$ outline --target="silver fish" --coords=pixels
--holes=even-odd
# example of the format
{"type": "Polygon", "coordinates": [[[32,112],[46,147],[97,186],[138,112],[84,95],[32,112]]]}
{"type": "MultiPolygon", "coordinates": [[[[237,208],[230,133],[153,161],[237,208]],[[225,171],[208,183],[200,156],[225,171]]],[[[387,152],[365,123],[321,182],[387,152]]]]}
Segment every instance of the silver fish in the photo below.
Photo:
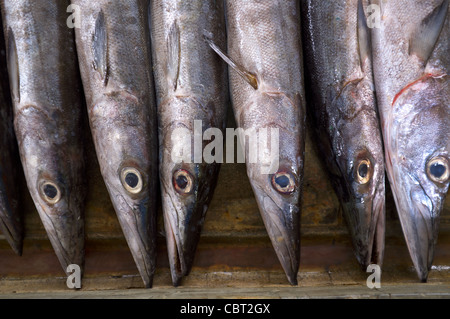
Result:
{"type": "Polygon", "coordinates": [[[417,1],[370,1],[376,7],[368,8],[374,23],[372,31],[373,39],[373,67],[385,149],[386,169],[402,227],[411,257],[420,281],[426,281],[434,258],[434,249],[438,235],[439,219],[450,180],[450,95],[449,74],[450,68],[449,41],[450,35],[449,0],[417,1]]]}
{"type": "Polygon", "coordinates": [[[78,70],[73,31],[66,24],[66,11],[69,1],[49,0],[1,0],[5,36],[7,45],[7,58],[11,90],[14,109],[14,126],[28,188],[49,238],[62,267],[66,272],[68,264],[78,264],[83,270],[84,262],[84,203],[86,188],[84,172],[84,155],[82,137],[82,93],[78,70]]]}
{"type": "Polygon", "coordinates": [[[107,1],[72,0],[72,4],[77,5],[80,11],[81,27],[76,29],[76,42],[83,84],[87,103],[90,126],[101,172],[119,221],[137,267],[145,286],[151,288],[156,262],[156,232],[157,155],[156,107],[154,100],[148,13],[149,0],[107,1]]]}
{"type": "Polygon", "coordinates": [[[16,254],[21,255],[23,243],[23,223],[19,205],[20,198],[19,193],[19,189],[17,181],[19,170],[17,163],[18,159],[18,154],[16,138],[14,133],[12,107],[6,61],[6,50],[3,33],[4,32],[0,32],[0,82],[0,159],[0,230],[5,237],[16,254]]]}
{"type": "Polygon", "coordinates": [[[151,27],[159,122],[160,148],[160,174],[165,231],[173,284],[177,287],[184,275],[188,274],[191,268],[207,210],[212,197],[218,176],[222,149],[215,150],[218,161],[209,161],[202,156],[209,141],[204,141],[202,137],[208,129],[217,129],[224,130],[228,99],[227,70],[226,65],[209,46],[205,39],[211,39],[222,45],[226,42],[223,6],[222,1],[206,0],[153,0],[151,10],[151,27]],[[188,158],[182,161],[174,161],[172,154],[185,143],[190,146],[188,158]],[[191,147],[196,141],[197,134],[201,134],[199,145],[192,147],[200,149],[201,159],[197,158],[195,151],[191,152],[191,147]],[[187,132],[178,137],[173,133],[180,128],[187,132]],[[197,132],[195,121],[199,122],[197,132]]]}
{"type": "MultiPolygon", "coordinates": [[[[305,106],[299,2],[294,0],[283,1],[279,0],[269,1],[251,0],[247,1],[227,0],[226,4],[228,52],[215,43],[210,43],[216,51],[231,67],[229,74],[232,102],[237,125],[246,132],[253,132],[253,143],[250,138],[245,150],[248,175],[266,228],[278,257],[290,283],[296,286],[300,257],[300,206],[302,189],[305,139],[305,106]]],[[[241,145],[245,145],[245,136],[241,135],[241,145]]]]}
{"type": "Polygon", "coordinates": [[[308,103],[314,121],[314,125],[320,148],[340,202],[353,241],[354,253],[364,272],[369,264],[382,264],[384,252],[385,216],[385,172],[383,146],[374,90],[371,55],[370,30],[367,26],[362,0],[321,1],[317,0],[302,0],[302,27],[304,38],[305,72],[307,80],[308,103]]]}

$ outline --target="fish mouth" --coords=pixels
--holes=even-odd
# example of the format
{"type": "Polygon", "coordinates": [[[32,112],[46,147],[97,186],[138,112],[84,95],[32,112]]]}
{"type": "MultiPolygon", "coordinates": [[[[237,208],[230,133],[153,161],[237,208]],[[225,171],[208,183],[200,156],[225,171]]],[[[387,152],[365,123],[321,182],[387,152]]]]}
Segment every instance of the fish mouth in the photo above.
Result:
{"type": "Polygon", "coordinates": [[[81,271],[81,277],[84,273],[85,255],[84,243],[84,219],[81,215],[68,211],[63,212],[52,208],[45,208],[40,205],[36,205],[37,208],[48,237],[55,253],[65,273],[69,276],[72,272],[68,271],[68,265],[75,264],[79,266],[81,271]]]}
{"type": "Polygon", "coordinates": [[[262,191],[256,191],[257,202],[261,213],[264,224],[278,258],[289,282],[293,286],[298,284],[297,276],[300,262],[300,217],[298,206],[284,202],[277,204],[278,201],[262,191]]]}
{"type": "Polygon", "coordinates": [[[395,200],[400,221],[408,249],[420,282],[426,282],[428,278],[428,273],[431,268],[434,256],[434,251],[438,233],[439,213],[428,195],[419,183],[415,182],[411,189],[407,190],[399,188],[400,184],[393,187],[394,200],[395,200]]]}
{"type": "Polygon", "coordinates": [[[156,265],[155,237],[151,234],[156,234],[156,222],[149,211],[145,204],[147,201],[143,201],[138,205],[130,205],[123,196],[119,194],[115,197],[116,199],[114,205],[117,205],[117,215],[124,235],[131,252],[132,256],[137,267],[140,275],[146,288],[152,287],[154,273],[156,265]]]}
{"type": "Polygon", "coordinates": [[[349,225],[354,249],[354,253],[359,264],[364,272],[370,264],[382,265],[384,256],[385,234],[385,202],[384,187],[379,185],[371,200],[361,204],[353,206],[353,208],[345,208],[350,205],[344,206],[347,221],[349,225]]]}
{"type": "Polygon", "coordinates": [[[171,195],[168,195],[170,198],[163,209],[164,221],[166,232],[166,241],[173,286],[179,286],[183,277],[189,275],[190,271],[192,267],[202,227],[205,214],[207,209],[207,205],[177,208],[177,206],[173,201],[171,195]]]}

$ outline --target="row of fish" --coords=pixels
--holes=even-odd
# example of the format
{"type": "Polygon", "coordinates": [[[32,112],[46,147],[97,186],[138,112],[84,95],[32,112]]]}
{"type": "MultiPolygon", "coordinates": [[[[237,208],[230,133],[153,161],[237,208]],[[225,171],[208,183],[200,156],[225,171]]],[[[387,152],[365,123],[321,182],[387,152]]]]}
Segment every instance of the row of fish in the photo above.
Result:
{"type": "MultiPolygon", "coordinates": [[[[247,163],[247,173],[267,231],[289,282],[295,286],[300,260],[300,222],[307,108],[316,132],[317,142],[344,212],[357,259],[363,269],[372,263],[383,264],[385,221],[385,170],[391,186],[410,253],[420,279],[427,280],[437,238],[439,217],[449,185],[450,169],[449,48],[448,0],[417,1],[317,0],[259,1],[144,0],[112,1],[1,0],[6,58],[9,81],[1,81],[2,105],[0,115],[0,224],[2,232],[17,253],[21,254],[22,236],[14,179],[15,134],[28,187],[52,245],[64,270],[71,264],[84,265],[84,215],[85,183],[82,121],[85,102],[100,169],[125,237],[145,286],[151,287],[156,261],[156,210],[158,182],[161,189],[165,231],[173,285],[177,285],[190,271],[204,220],[216,185],[220,164],[194,160],[176,163],[172,159],[173,151],[187,140],[174,138],[172,133],[180,127],[194,133],[196,120],[202,122],[202,133],[211,128],[225,129],[226,111],[230,95],[237,126],[246,130],[277,128],[279,132],[278,170],[270,174],[262,174],[262,164],[272,159],[247,163]],[[79,26],[71,29],[67,24],[69,4],[78,11],[79,26]],[[379,14],[376,27],[371,24],[368,8],[379,14]],[[10,114],[8,105],[11,98],[14,114],[10,114]]],[[[270,146],[266,145],[260,154],[270,154],[270,146]]]]}

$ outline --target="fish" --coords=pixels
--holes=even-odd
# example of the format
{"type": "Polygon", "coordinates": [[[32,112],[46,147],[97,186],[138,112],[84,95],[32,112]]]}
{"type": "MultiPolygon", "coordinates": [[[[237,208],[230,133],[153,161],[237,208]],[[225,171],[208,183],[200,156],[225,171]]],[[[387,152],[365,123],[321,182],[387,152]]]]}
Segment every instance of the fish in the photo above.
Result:
{"type": "Polygon", "coordinates": [[[368,27],[362,1],[352,0],[331,1],[301,0],[304,59],[307,90],[307,103],[320,153],[342,207],[343,215],[352,239],[354,253],[361,268],[365,271],[370,264],[382,265],[384,255],[385,237],[385,176],[384,153],[373,78],[370,31],[368,27]]]}
{"type": "Polygon", "coordinates": [[[82,92],[78,69],[73,30],[66,26],[66,11],[69,1],[25,0],[2,0],[1,4],[4,32],[7,49],[7,60],[11,97],[13,104],[14,128],[27,187],[55,253],[65,273],[69,276],[68,265],[77,264],[84,274],[85,248],[84,207],[86,193],[82,115],[82,92]]]}
{"type": "Polygon", "coordinates": [[[242,130],[239,139],[245,158],[248,177],[266,229],[278,258],[290,284],[298,285],[297,277],[300,261],[300,222],[305,150],[305,126],[306,120],[300,11],[299,2],[294,0],[259,1],[255,0],[244,1],[228,0],[226,4],[227,49],[211,41],[210,46],[229,64],[230,93],[237,127],[242,130]]]}
{"type": "Polygon", "coordinates": [[[73,0],[72,4],[79,15],[80,27],[75,29],[76,46],[79,58],[79,64],[86,102],[91,133],[102,177],[138,271],[146,288],[152,287],[154,274],[156,267],[156,221],[157,211],[158,155],[156,110],[151,55],[148,13],[150,1],[146,0],[116,1],[117,2],[103,1],[73,0]]]}
{"type": "MultiPolygon", "coordinates": [[[[19,203],[21,198],[17,181],[21,164],[17,164],[19,160],[16,138],[14,133],[12,108],[12,104],[8,79],[8,74],[6,60],[6,49],[3,32],[0,32],[0,94],[0,197],[0,229],[13,250],[18,256],[22,255],[23,243],[23,220],[19,203]]],[[[0,15],[0,26],[2,25],[0,15]]]]}
{"type": "Polygon", "coordinates": [[[386,170],[405,240],[419,280],[426,283],[433,262],[435,247],[437,243],[440,216],[450,182],[450,89],[449,80],[450,62],[449,49],[450,21],[448,12],[449,0],[431,0],[427,1],[371,1],[371,7],[366,8],[373,26],[371,30],[372,38],[373,67],[377,98],[384,143],[386,170]]]}
{"type": "Polygon", "coordinates": [[[223,136],[229,99],[227,69],[226,65],[209,46],[208,39],[224,46],[226,42],[226,35],[223,5],[221,1],[205,0],[153,0],[151,8],[151,29],[159,129],[159,143],[160,155],[159,166],[163,213],[166,238],[172,281],[174,286],[178,286],[184,276],[188,275],[192,267],[205,218],[217,183],[220,167],[223,160],[223,136]],[[179,159],[175,156],[184,145],[188,145],[186,152],[182,152],[179,159]]]}

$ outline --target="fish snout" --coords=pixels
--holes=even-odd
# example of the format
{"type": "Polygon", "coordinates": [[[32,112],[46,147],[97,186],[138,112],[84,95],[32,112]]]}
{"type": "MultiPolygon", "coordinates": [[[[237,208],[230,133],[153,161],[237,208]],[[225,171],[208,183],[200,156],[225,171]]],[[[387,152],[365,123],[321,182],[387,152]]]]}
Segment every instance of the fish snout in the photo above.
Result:
{"type": "Polygon", "coordinates": [[[411,190],[410,203],[410,207],[405,207],[402,211],[403,220],[402,227],[405,235],[412,260],[419,278],[423,282],[427,281],[429,271],[431,268],[434,255],[435,245],[437,241],[438,233],[439,213],[440,209],[436,206],[421,186],[419,184],[411,190]]]}
{"type": "Polygon", "coordinates": [[[255,192],[262,217],[268,234],[278,258],[286,275],[288,280],[291,285],[297,285],[297,277],[300,261],[300,210],[296,200],[292,201],[292,198],[283,198],[287,195],[276,195],[265,193],[260,190],[256,190],[255,192]]]}

